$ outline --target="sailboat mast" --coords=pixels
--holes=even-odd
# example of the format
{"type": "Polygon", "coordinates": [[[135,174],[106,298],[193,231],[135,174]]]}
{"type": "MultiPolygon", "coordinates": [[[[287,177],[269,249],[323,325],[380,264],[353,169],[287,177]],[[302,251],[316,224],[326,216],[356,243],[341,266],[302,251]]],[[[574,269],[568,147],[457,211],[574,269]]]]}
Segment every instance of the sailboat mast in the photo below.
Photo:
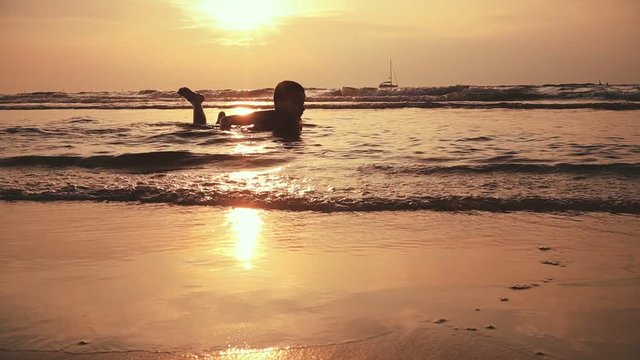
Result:
{"type": "Polygon", "coordinates": [[[392,60],[390,57],[389,62],[389,77],[388,81],[385,81],[379,84],[379,88],[383,89],[384,88],[394,88],[398,86],[398,85],[393,83],[393,78],[395,74],[394,70],[393,69],[392,60]]]}

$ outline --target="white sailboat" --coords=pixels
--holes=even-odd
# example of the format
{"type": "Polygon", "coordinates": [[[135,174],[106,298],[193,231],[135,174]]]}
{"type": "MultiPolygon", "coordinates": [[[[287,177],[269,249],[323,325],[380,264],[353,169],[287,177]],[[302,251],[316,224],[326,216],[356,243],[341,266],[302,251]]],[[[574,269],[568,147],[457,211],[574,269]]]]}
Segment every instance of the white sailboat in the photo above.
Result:
{"type": "Polygon", "coordinates": [[[390,58],[389,78],[390,79],[379,84],[379,88],[394,88],[398,87],[397,81],[397,77],[396,76],[396,81],[395,85],[393,81],[394,73],[392,64],[392,60],[390,58]]]}

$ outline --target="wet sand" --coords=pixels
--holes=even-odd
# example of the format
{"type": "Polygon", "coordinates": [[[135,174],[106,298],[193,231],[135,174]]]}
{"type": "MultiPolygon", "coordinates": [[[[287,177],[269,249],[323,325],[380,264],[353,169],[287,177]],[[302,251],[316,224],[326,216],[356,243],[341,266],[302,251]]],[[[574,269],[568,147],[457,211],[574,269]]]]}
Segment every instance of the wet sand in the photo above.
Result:
{"type": "Polygon", "coordinates": [[[77,202],[41,203],[0,203],[2,251],[0,255],[0,357],[11,359],[163,359],[184,358],[293,359],[324,358],[504,359],[531,358],[632,359],[640,350],[640,242],[640,222],[637,216],[602,214],[464,213],[415,212],[327,213],[253,210],[249,209],[77,202]]]}
{"type": "Polygon", "coordinates": [[[522,348],[515,348],[507,344],[500,343],[490,338],[462,332],[453,332],[433,327],[425,327],[406,332],[382,335],[369,339],[336,344],[282,348],[252,349],[236,349],[208,352],[187,353],[179,352],[172,353],[136,351],[101,353],[68,353],[20,351],[16,352],[0,351],[0,356],[6,360],[21,359],[37,359],[54,360],[71,358],[78,360],[148,360],[205,359],[236,360],[271,359],[289,359],[293,360],[312,359],[470,359],[530,359],[553,358],[538,352],[537,354],[522,348]]]}

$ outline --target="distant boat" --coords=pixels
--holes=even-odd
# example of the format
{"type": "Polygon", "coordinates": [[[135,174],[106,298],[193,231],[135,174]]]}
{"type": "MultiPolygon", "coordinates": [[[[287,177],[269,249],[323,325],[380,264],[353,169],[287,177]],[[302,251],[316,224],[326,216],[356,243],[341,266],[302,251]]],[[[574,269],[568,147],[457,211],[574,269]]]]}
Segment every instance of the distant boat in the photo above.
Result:
{"type": "Polygon", "coordinates": [[[397,81],[397,77],[396,76],[396,81],[395,85],[393,81],[394,73],[392,63],[392,62],[390,58],[389,78],[390,79],[379,84],[379,88],[394,88],[398,87],[397,81]]]}

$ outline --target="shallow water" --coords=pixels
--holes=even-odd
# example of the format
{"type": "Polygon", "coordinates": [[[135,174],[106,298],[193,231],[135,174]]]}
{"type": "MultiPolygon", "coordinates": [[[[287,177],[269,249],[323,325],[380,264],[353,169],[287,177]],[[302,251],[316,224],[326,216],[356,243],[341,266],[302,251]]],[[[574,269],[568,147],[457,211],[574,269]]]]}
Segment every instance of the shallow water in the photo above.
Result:
{"type": "MultiPolygon", "coordinates": [[[[393,354],[396,339],[405,339],[406,358],[422,358],[432,339],[401,333],[445,331],[446,337],[472,326],[471,337],[531,355],[538,350],[560,358],[632,358],[638,351],[640,228],[640,111],[486,109],[474,103],[470,109],[438,108],[312,109],[305,112],[302,140],[287,141],[242,129],[193,128],[190,110],[88,109],[0,110],[0,349],[91,353],[134,351],[218,354],[225,349],[319,349],[326,344],[341,346],[356,339],[355,348],[382,343],[393,354]],[[525,290],[510,290],[516,284],[532,286],[525,290]],[[448,318],[444,324],[432,324],[437,318],[448,318]]],[[[221,101],[228,114],[246,111],[227,98],[221,101]]],[[[215,118],[218,108],[208,108],[209,119],[215,118]]],[[[375,358],[369,351],[355,358],[375,358]]]]}
{"type": "Polygon", "coordinates": [[[285,142],[266,134],[241,131],[224,132],[214,128],[193,128],[186,124],[191,114],[186,110],[78,110],[0,111],[0,200],[103,200],[157,202],[191,205],[241,205],[272,209],[338,211],[407,210],[414,209],[508,211],[597,211],[638,214],[640,210],[640,111],[540,110],[492,110],[388,109],[384,110],[308,110],[304,117],[305,127],[301,141],[285,142]]]}

